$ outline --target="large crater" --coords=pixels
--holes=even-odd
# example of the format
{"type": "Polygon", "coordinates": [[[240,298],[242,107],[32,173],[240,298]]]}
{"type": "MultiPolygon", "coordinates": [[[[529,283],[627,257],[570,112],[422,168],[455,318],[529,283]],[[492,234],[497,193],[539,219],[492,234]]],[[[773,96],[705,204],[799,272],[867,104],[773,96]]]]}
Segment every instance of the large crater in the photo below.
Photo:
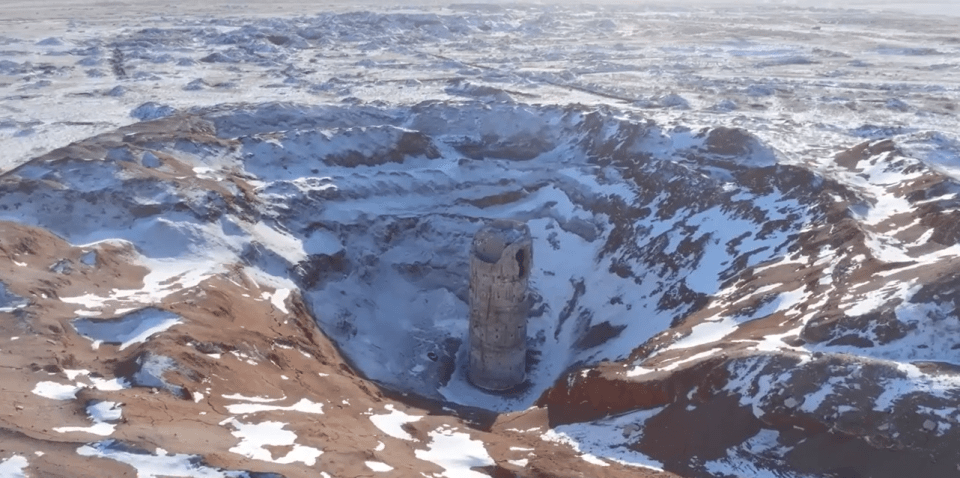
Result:
{"type": "MultiPolygon", "coordinates": [[[[741,129],[666,127],[610,108],[437,102],[408,107],[356,106],[240,105],[174,113],[62,148],[8,173],[0,187],[0,218],[45,227],[77,245],[117,239],[135,244],[140,262],[152,271],[144,281],[162,291],[197,283],[207,276],[240,266],[247,278],[300,292],[320,325],[362,374],[390,388],[435,399],[500,411],[526,409],[572,366],[624,359],[658,333],[678,326],[754,266],[780,260],[797,247],[799,233],[827,215],[828,204],[852,194],[802,168],[778,164],[778,153],[741,129]],[[484,222],[502,217],[527,222],[533,235],[535,268],[531,274],[532,310],[528,330],[528,378],[521,390],[508,394],[490,394],[470,386],[465,375],[468,310],[468,250],[473,235],[484,222]]],[[[116,291],[87,301],[119,307],[137,294],[116,291]]],[[[744,322],[753,315],[737,310],[729,316],[744,322]]]]}

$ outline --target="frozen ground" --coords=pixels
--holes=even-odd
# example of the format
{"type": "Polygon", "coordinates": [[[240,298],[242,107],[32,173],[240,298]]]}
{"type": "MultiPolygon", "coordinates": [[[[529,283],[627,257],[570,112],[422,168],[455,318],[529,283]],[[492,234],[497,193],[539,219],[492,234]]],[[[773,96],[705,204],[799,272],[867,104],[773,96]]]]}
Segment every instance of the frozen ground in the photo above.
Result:
{"type": "Polygon", "coordinates": [[[957,73],[953,32],[957,21],[879,13],[864,21],[867,12],[781,5],[776,23],[769,22],[768,13],[754,8],[698,7],[591,7],[588,14],[564,16],[565,7],[524,7],[477,12],[462,8],[434,8],[414,20],[378,6],[362,17],[280,2],[274,8],[291,11],[292,19],[264,18],[275,5],[243,4],[231,16],[210,16],[216,6],[178,6],[129,20],[121,13],[82,4],[48,20],[28,19],[44,10],[5,4],[3,49],[0,53],[0,134],[6,144],[0,160],[5,167],[53,147],[137,120],[129,112],[146,101],[182,108],[246,101],[328,102],[349,99],[395,103],[492,94],[496,89],[511,90],[518,101],[632,104],[645,109],[667,109],[666,116],[688,125],[730,123],[752,128],[788,153],[821,141],[830,144],[844,132],[872,125],[870,110],[881,110],[886,128],[909,124],[911,130],[948,129],[941,124],[957,73]],[[736,23],[733,28],[711,22],[719,11],[736,23]],[[781,138],[778,130],[802,137],[781,138]]]}
{"type": "MultiPolygon", "coordinates": [[[[856,3],[844,10],[803,2],[745,5],[434,5],[398,8],[280,1],[232,6],[139,4],[140,16],[81,3],[3,4],[0,40],[0,209],[7,262],[0,283],[0,316],[4,317],[0,369],[23,371],[14,387],[40,403],[69,404],[75,410],[15,422],[52,441],[73,440],[72,456],[126,463],[143,475],[246,476],[260,469],[294,475],[433,472],[434,476],[476,476],[498,467],[534,474],[575,466],[597,474],[829,476],[831,469],[804,469],[828,431],[857,442],[859,457],[884,449],[939,457],[942,468],[955,459],[957,379],[950,370],[960,362],[955,276],[960,259],[956,228],[960,172],[960,18],[916,15],[949,5],[856,3]],[[464,380],[467,244],[481,222],[501,216],[528,221],[535,241],[528,383],[506,396],[479,392],[464,380]],[[659,444],[733,416],[743,428],[675,450],[659,444]],[[170,436],[145,439],[140,428],[154,425],[162,408],[170,436]],[[501,413],[498,424],[469,427],[453,418],[501,413]],[[222,447],[174,439],[178,430],[191,429],[222,447]],[[378,389],[427,409],[400,411],[378,389]]],[[[51,465],[17,448],[0,457],[0,471],[51,465]]]]}

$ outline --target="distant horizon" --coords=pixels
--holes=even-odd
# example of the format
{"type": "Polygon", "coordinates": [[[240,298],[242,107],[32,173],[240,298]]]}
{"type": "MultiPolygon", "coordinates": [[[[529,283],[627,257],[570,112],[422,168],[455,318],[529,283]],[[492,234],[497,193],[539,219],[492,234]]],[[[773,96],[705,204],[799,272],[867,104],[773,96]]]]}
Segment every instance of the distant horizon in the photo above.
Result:
{"type": "MultiPolygon", "coordinates": [[[[662,0],[637,1],[617,0],[596,0],[588,3],[608,5],[623,5],[640,6],[646,4],[653,6],[712,6],[716,7],[759,6],[767,5],[774,6],[787,6],[813,8],[857,9],[877,11],[892,11],[909,13],[921,15],[953,15],[960,16],[960,1],[954,0],[927,0],[915,2],[900,0],[741,0],[662,0]]],[[[485,4],[517,3],[504,0],[473,1],[465,0],[461,1],[444,2],[440,1],[430,3],[439,4],[485,4]]],[[[582,4],[585,2],[575,2],[571,0],[532,0],[520,3],[545,4],[582,4]]],[[[361,0],[362,3],[389,4],[378,0],[361,0]]]]}
{"type": "MultiPolygon", "coordinates": [[[[138,11],[144,15],[214,14],[215,10],[223,9],[222,13],[232,16],[254,13],[259,16],[273,13],[283,16],[299,11],[307,13],[325,10],[354,10],[372,7],[393,8],[441,7],[462,4],[517,4],[518,2],[503,0],[418,0],[412,3],[404,3],[397,0],[322,0],[318,1],[298,0],[214,0],[193,4],[161,4],[146,0],[51,0],[40,3],[23,0],[13,0],[0,3],[0,21],[34,18],[42,12],[48,14],[56,12],[58,16],[47,19],[64,18],[84,19],[85,14],[105,14],[110,17],[121,15],[125,16],[138,11]]],[[[761,6],[866,10],[874,12],[900,12],[919,15],[960,16],[960,0],[926,0],[915,2],[900,0],[738,0],[595,0],[585,5],[610,5],[665,7],[752,7],[761,6]]],[[[584,5],[584,2],[569,0],[527,0],[518,3],[528,5],[535,4],[584,5]]]]}

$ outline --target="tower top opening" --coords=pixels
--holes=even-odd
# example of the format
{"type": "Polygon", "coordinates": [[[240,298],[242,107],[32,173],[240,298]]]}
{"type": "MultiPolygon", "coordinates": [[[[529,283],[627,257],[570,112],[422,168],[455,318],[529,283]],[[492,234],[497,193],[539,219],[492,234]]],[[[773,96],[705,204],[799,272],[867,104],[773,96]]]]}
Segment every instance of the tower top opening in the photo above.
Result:
{"type": "Polygon", "coordinates": [[[476,233],[472,245],[472,252],[475,257],[492,264],[499,261],[505,249],[512,244],[525,240],[530,240],[530,229],[524,222],[504,219],[497,219],[484,226],[476,233]]]}

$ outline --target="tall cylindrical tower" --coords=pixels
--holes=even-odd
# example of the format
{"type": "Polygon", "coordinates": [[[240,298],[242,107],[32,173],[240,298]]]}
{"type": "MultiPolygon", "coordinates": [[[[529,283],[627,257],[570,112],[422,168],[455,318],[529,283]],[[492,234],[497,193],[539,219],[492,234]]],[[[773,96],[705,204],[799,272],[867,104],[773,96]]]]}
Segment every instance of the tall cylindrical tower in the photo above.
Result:
{"type": "Polygon", "coordinates": [[[468,377],[473,384],[486,389],[502,391],[516,386],[524,381],[526,361],[526,332],[529,307],[526,294],[532,263],[532,241],[529,229],[525,224],[517,221],[497,220],[480,229],[475,236],[471,248],[470,279],[470,359],[468,377]]]}

